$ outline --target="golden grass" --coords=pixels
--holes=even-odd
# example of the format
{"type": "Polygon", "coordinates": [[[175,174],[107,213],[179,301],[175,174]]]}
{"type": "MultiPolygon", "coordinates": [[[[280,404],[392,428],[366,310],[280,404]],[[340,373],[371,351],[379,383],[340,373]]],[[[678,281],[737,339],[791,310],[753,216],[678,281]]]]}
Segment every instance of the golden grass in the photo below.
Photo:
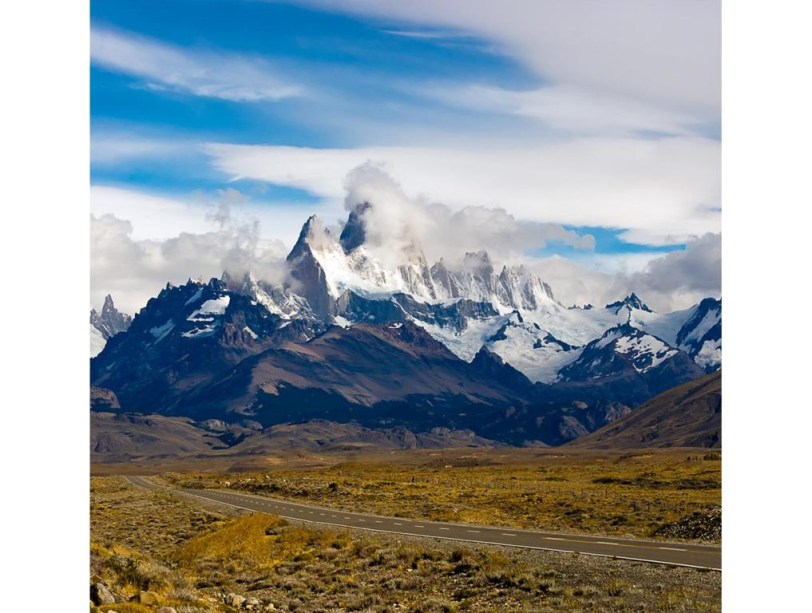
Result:
{"type": "Polygon", "coordinates": [[[286,560],[328,548],[341,549],[349,545],[347,534],[341,535],[328,530],[309,530],[297,527],[289,527],[288,522],[274,515],[256,513],[234,519],[220,526],[218,530],[193,539],[178,549],[175,559],[182,565],[209,564],[230,565],[234,570],[249,568],[259,572],[273,570],[286,560]]]}

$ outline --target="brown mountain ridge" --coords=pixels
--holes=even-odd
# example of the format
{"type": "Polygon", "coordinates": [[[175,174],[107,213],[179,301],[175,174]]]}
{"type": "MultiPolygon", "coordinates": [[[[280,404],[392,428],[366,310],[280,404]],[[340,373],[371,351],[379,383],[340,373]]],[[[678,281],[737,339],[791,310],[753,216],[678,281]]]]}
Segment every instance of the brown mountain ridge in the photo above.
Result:
{"type": "Polygon", "coordinates": [[[721,420],[722,410],[721,387],[721,371],[689,382],[657,395],[627,415],[599,429],[568,444],[572,447],[603,449],[685,447],[721,448],[721,420]]]}

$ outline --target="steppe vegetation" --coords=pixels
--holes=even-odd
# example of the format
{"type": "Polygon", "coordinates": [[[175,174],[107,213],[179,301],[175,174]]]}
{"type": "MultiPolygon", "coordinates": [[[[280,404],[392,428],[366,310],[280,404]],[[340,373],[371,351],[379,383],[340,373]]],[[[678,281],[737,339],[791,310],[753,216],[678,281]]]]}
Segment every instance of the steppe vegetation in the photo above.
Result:
{"type": "MultiPolygon", "coordinates": [[[[209,506],[165,492],[138,488],[117,477],[94,477],[91,481],[91,585],[117,602],[91,607],[96,611],[126,613],[159,610],[187,613],[209,611],[428,611],[720,611],[720,573],[550,552],[467,546],[453,542],[290,525],[274,515],[249,514],[213,503],[209,506]]],[[[334,469],[333,478],[339,489],[346,486],[346,467],[334,469]]]]}

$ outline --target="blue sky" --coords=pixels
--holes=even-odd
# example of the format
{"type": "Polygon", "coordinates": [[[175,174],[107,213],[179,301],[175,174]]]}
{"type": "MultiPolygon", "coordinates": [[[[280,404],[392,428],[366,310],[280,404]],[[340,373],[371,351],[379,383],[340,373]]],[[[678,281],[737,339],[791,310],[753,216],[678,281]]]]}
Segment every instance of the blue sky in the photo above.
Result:
{"type": "Polygon", "coordinates": [[[292,245],[299,225],[314,211],[333,224],[345,217],[346,177],[367,161],[384,168],[406,195],[419,201],[441,203],[453,211],[474,207],[503,210],[524,229],[539,229],[537,245],[524,241],[521,255],[542,260],[556,255],[596,269],[634,271],[666,253],[680,250],[706,234],[720,232],[719,140],[718,3],[703,0],[678,6],[663,0],[608,0],[600,5],[587,0],[493,1],[419,0],[409,3],[367,0],[286,2],[251,0],[104,0],[91,3],[91,212],[129,222],[134,240],[165,240],[182,233],[214,231],[212,212],[226,199],[235,217],[259,219],[262,238],[292,245]]]}
{"type": "MultiPolygon", "coordinates": [[[[333,147],[388,144],[394,141],[387,133],[377,134],[375,123],[420,124],[434,129],[469,131],[482,120],[481,113],[454,108],[414,91],[406,84],[466,80],[529,88],[539,80],[511,59],[489,52],[487,42],[461,35],[422,38],[353,18],[281,3],[163,0],[144,0],[137,3],[95,2],[92,7],[93,30],[147,38],[194,54],[235,54],[248,61],[257,58],[268,61],[273,70],[302,85],[303,93],[276,101],[238,101],[195,95],[176,89],[155,90],[147,85],[144,78],[94,61],[91,68],[92,119],[94,130],[146,131],[157,135],[233,142],[318,147],[333,147]],[[356,128],[361,117],[366,128],[359,132],[356,128]]],[[[99,171],[100,180],[107,175],[99,171]]]]}
{"type": "Polygon", "coordinates": [[[429,117],[462,123],[466,118],[401,87],[408,80],[430,81],[461,77],[521,85],[532,83],[532,76],[508,59],[486,52],[484,44],[464,37],[425,39],[402,35],[349,18],[282,4],[250,2],[198,2],[145,0],[137,3],[93,3],[93,27],[128,35],[137,34],[196,53],[238,54],[246,58],[266,58],[275,68],[312,91],[273,103],[262,101],[248,103],[194,95],[181,91],[155,91],[143,86],[144,79],[95,63],[91,69],[93,126],[119,125],[127,130],[133,124],[173,134],[239,142],[326,147],[380,144],[372,132],[360,139],[341,124],[341,114],[364,114],[367,121],[420,121],[429,117]],[[302,117],[307,113],[324,115],[323,122],[302,117]]]}

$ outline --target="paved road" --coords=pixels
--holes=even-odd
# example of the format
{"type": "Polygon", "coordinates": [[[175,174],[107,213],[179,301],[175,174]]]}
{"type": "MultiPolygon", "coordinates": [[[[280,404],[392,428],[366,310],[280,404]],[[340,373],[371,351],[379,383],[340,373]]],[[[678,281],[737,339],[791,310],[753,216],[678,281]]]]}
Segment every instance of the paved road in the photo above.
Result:
{"type": "MultiPolygon", "coordinates": [[[[350,528],[495,545],[578,553],[590,555],[671,565],[721,570],[721,548],[717,546],[635,540],[606,537],[539,532],[500,527],[491,527],[463,524],[434,522],[356,513],[229,491],[192,489],[178,489],[173,491],[251,511],[276,514],[287,519],[350,528]]],[[[132,484],[151,489],[166,489],[140,477],[125,477],[132,484]]]]}

